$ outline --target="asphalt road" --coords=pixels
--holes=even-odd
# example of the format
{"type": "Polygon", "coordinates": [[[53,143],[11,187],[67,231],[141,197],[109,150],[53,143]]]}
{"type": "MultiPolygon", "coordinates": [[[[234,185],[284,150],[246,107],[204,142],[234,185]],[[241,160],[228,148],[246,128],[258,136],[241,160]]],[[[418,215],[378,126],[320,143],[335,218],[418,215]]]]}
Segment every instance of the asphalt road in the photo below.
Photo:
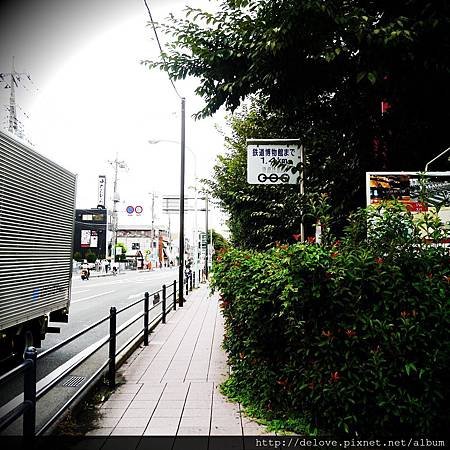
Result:
{"type": "MultiPolygon", "coordinates": [[[[38,353],[50,348],[102,318],[109,315],[110,307],[115,306],[118,311],[122,308],[144,297],[145,292],[153,293],[160,290],[163,284],[170,285],[178,278],[178,268],[172,268],[145,272],[127,271],[114,276],[99,277],[91,276],[89,280],[83,280],[75,273],[73,278],[69,319],[68,324],[54,323],[49,325],[61,327],[61,332],[57,334],[47,334],[38,353]]],[[[38,381],[51,373],[61,365],[109,333],[109,325],[107,321],[54,353],[39,359],[37,365],[37,377],[38,381]]],[[[63,403],[71,395],[58,387],[53,394],[47,394],[38,403],[38,413],[50,409],[57,410],[56,403],[63,403]],[[44,400],[47,395],[51,397],[51,401],[44,400]],[[39,409],[39,403],[45,406],[39,409]],[[49,408],[49,402],[53,408],[49,408]]],[[[4,405],[19,395],[23,390],[23,381],[21,376],[0,388],[0,406],[4,405]]],[[[143,311],[143,301],[117,316],[117,327],[137,314],[143,311]]],[[[118,337],[117,344],[117,349],[139,329],[143,327],[143,321],[141,319],[118,337]]],[[[92,371],[102,363],[107,357],[107,346],[105,346],[96,357],[92,365],[92,371]]],[[[153,316],[161,311],[158,306],[150,315],[150,322],[153,316]]],[[[45,417],[37,417],[37,423],[45,423],[45,417]]],[[[169,287],[166,294],[173,293],[173,288],[169,287]]],[[[172,297],[167,302],[168,306],[172,304],[172,297]]],[[[85,369],[82,375],[88,375],[85,369]]],[[[153,297],[149,300],[151,307],[153,297]]]]}
{"type": "MultiPolygon", "coordinates": [[[[69,318],[69,324],[51,323],[61,328],[61,332],[57,334],[48,334],[42,345],[41,352],[51,347],[98,320],[108,315],[112,305],[118,310],[144,297],[146,291],[151,294],[161,289],[163,284],[170,285],[178,276],[178,268],[157,270],[150,272],[138,272],[134,271],[122,272],[116,276],[96,277],[92,276],[89,280],[83,280],[75,274],[72,283],[72,291],[69,318]]],[[[106,323],[88,333],[85,338],[79,338],[63,350],[58,351],[47,363],[46,368],[57,366],[81,350],[102,337],[108,332],[110,326],[106,323]]],[[[137,313],[143,311],[143,302],[117,316],[117,327],[137,313]]],[[[169,288],[168,293],[173,292],[169,288]]],[[[50,356],[42,360],[50,359],[50,356]]]]}

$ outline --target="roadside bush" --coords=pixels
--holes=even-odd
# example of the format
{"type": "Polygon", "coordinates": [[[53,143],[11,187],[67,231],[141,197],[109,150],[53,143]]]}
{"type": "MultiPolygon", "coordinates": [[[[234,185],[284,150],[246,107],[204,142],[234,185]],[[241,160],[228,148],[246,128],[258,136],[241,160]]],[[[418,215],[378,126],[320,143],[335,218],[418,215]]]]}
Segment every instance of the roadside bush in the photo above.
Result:
{"type": "Polygon", "coordinates": [[[97,259],[97,254],[89,250],[86,254],[85,257],[88,263],[95,263],[95,262],[97,259]]]}
{"type": "MultiPolygon", "coordinates": [[[[233,372],[227,387],[228,392],[244,401],[252,408],[266,411],[269,418],[307,418],[323,432],[369,436],[420,435],[443,432],[449,425],[449,401],[448,370],[450,359],[449,313],[450,287],[450,258],[448,249],[436,244],[423,245],[423,225],[429,218],[415,219],[398,205],[387,208],[362,211],[353,216],[342,240],[329,245],[301,244],[278,247],[266,252],[231,250],[219,256],[214,267],[213,288],[220,291],[225,323],[224,344],[233,372]]],[[[434,223],[434,240],[443,237],[436,230],[443,224],[434,223]]]]}

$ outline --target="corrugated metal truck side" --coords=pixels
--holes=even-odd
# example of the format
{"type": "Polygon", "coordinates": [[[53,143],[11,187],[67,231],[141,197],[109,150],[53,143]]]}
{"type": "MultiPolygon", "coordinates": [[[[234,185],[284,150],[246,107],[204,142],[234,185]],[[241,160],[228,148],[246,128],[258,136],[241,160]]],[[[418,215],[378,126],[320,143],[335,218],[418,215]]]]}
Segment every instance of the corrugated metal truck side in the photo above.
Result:
{"type": "Polygon", "coordinates": [[[0,351],[2,360],[12,353],[20,354],[24,346],[32,344],[38,347],[48,331],[57,331],[48,327],[48,320],[67,322],[70,299],[76,187],[76,176],[5,133],[0,132],[0,351]]]}

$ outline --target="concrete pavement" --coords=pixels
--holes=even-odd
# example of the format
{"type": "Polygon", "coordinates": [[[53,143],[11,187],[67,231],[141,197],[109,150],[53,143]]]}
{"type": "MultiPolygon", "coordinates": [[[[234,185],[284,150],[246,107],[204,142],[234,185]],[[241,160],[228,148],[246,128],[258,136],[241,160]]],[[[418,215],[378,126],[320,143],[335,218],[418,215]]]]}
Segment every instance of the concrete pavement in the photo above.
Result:
{"type": "Polygon", "coordinates": [[[118,373],[125,380],[108,399],[99,407],[100,417],[95,424],[96,429],[86,434],[90,436],[221,436],[251,436],[267,434],[262,426],[244,416],[239,405],[228,401],[219,393],[219,385],[226,379],[228,371],[225,352],[221,348],[224,322],[219,308],[217,295],[209,296],[208,285],[204,285],[190,293],[184,306],[168,316],[166,324],[160,324],[152,335],[147,347],[141,346],[120,369],[118,373]]]}

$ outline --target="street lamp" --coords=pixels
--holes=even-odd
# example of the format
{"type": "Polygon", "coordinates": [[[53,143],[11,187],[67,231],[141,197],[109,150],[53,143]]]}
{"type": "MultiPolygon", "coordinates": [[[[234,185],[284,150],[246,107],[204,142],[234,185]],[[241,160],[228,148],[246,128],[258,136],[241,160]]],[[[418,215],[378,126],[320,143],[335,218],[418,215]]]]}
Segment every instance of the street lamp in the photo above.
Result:
{"type": "Polygon", "coordinates": [[[429,164],[430,164],[445,154],[450,151],[450,147],[448,148],[439,154],[427,163],[426,163],[424,171],[427,172],[429,164]]]}
{"type": "MultiPolygon", "coordinates": [[[[188,189],[193,188],[194,190],[194,233],[193,246],[195,249],[196,254],[195,257],[195,270],[198,270],[198,233],[197,210],[197,160],[195,152],[191,148],[186,145],[185,147],[191,154],[193,158],[194,186],[189,186],[188,189]]],[[[177,140],[165,139],[149,139],[148,143],[153,145],[166,142],[175,144],[179,145],[181,143],[177,140]]]]}
{"type": "MultiPolygon", "coordinates": [[[[181,96],[181,131],[180,148],[181,152],[180,165],[180,215],[179,242],[179,305],[183,307],[184,299],[184,291],[183,287],[184,275],[184,199],[185,177],[185,151],[186,147],[185,142],[185,98],[181,96]]],[[[159,142],[154,140],[147,141],[151,144],[159,142]]]]}

